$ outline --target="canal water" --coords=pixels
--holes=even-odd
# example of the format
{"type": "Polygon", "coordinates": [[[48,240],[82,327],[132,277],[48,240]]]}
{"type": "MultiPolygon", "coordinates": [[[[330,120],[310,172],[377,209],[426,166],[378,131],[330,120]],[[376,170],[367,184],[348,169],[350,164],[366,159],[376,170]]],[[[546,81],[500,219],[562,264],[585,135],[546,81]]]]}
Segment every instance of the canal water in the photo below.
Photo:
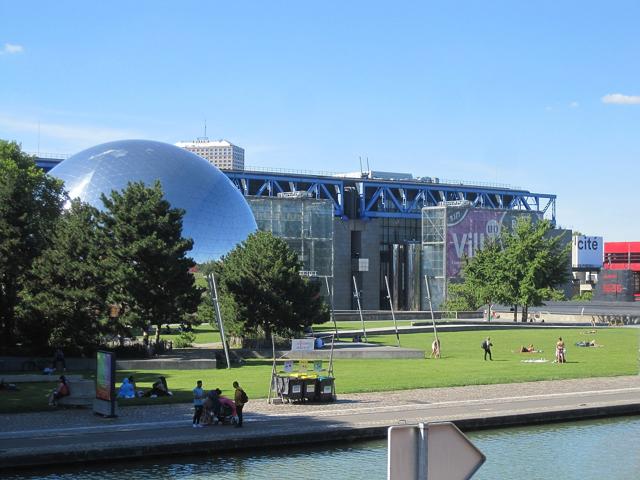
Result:
{"type": "MultiPolygon", "coordinates": [[[[474,480],[533,479],[582,480],[628,480],[640,479],[640,417],[620,417],[620,418],[517,428],[471,432],[467,435],[487,457],[487,461],[475,475],[474,480]]],[[[295,448],[237,454],[220,457],[192,457],[182,456],[169,459],[67,468],[4,476],[11,480],[41,479],[52,480],[148,480],[171,479],[190,480],[225,479],[252,480],[295,479],[351,479],[386,480],[387,445],[385,440],[335,445],[331,447],[295,448]]]]}

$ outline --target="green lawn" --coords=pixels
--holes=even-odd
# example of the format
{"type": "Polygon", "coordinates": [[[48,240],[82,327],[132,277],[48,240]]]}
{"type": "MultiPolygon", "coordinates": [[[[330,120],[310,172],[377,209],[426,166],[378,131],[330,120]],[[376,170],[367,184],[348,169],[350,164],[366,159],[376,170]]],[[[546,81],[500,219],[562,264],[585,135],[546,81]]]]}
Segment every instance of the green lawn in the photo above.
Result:
{"type": "MultiPolygon", "coordinates": [[[[515,330],[459,332],[440,333],[443,359],[387,360],[379,359],[357,360],[336,360],[334,367],[338,394],[343,393],[484,384],[638,374],[639,329],[620,328],[598,329],[596,334],[584,334],[591,329],[524,329],[515,330]],[[552,364],[557,336],[562,336],[567,346],[567,364],[552,364]],[[484,361],[480,344],[485,335],[490,335],[493,345],[493,362],[484,361]],[[594,339],[604,347],[579,348],[573,345],[578,341],[594,339]],[[520,346],[531,344],[544,352],[533,354],[518,354],[520,346]],[[520,360],[546,358],[549,363],[524,363],[520,360]]],[[[137,399],[122,401],[120,405],[135,405],[174,402],[187,402],[191,400],[191,390],[199,379],[203,380],[206,389],[218,387],[230,395],[232,381],[238,380],[245,388],[251,399],[267,397],[272,362],[261,360],[249,360],[244,366],[230,369],[192,371],[178,370],[160,372],[148,371],[118,371],[118,385],[124,376],[135,375],[138,388],[148,388],[158,375],[164,374],[175,397],[164,399],[137,399]]],[[[0,392],[0,413],[26,411],[46,410],[46,392],[52,386],[45,384],[21,384],[19,392],[0,392]]],[[[433,334],[401,334],[401,346],[419,348],[429,352],[433,334]]],[[[395,346],[395,335],[369,336],[371,341],[395,346]]]]}

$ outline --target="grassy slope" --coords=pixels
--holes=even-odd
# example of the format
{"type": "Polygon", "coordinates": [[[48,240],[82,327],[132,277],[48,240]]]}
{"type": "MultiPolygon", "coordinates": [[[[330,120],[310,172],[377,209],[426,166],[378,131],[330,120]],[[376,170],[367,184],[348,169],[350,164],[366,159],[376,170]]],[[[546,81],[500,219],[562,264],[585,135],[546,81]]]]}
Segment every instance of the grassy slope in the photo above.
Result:
{"type": "MultiPolygon", "coordinates": [[[[640,329],[599,329],[596,334],[584,334],[591,329],[556,330],[552,329],[537,330],[453,332],[440,334],[443,359],[387,360],[378,359],[358,360],[336,360],[334,365],[338,393],[395,390],[400,389],[514,382],[638,374],[638,342],[640,329]],[[555,342],[561,334],[567,346],[567,364],[553,364],[555,342]],[[494,362],[484,361],[480,342],[488,334],[492,337],[494,362]],[[594,339],[604,347],[598,348],[581,348],[573,346],[576,341],[594,339]],[[521,345],[532,344],[544,352],[536,354],[517,354],[521,345]],[[521,363],[522,359],[547,358],[549,363],[521,363]]],[[[159,374],[164,374],[175,397],[168,399],[136,399],[124,401],[122,405],[191,401],[191,390],[199,378],[207,389],[218,387],[228,394],[232,393],[231,382],[238,380],[253,399],[267,397],[271,367],[271,361],[249,360],[245,366],[228,370],[185,371],[181,370],[158,372],[146,371],[118,372],[117,381],[131,374],[135,376],[138,388],[148,388],[159,374]]],[[[22,384],[20,392],[0,392],[0,412],[34,411],[46,409],[46,393],[53,386],[46,384],[22,384]]],[[[402,346],[430,351],[432,334],[409,334],[401,336],[402,346]]],[[[369,337],[371,341],[395,346],[395,335],[369,337]]]]}

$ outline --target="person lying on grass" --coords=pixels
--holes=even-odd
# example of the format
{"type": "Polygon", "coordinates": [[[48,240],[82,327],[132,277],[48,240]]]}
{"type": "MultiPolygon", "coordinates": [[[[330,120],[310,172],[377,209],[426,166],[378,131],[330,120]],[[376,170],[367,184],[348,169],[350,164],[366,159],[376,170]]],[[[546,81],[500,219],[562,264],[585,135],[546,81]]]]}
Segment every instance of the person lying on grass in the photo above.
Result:
{"type": "Polygon", "coordinates": [[[542,350],[537,350],[532,343],[527,346],[521,346],[519,351],[517,352],[520,353],[542,353],[542,350]]]}
{"type": "Polygon", "coordinates": [[[601,347],[604,345],[599,345],[597,344],[595,339],[594,339],[590,341],[584,341],[576,342],[576,344],[575,345],[579,347],[601,347]]]}

